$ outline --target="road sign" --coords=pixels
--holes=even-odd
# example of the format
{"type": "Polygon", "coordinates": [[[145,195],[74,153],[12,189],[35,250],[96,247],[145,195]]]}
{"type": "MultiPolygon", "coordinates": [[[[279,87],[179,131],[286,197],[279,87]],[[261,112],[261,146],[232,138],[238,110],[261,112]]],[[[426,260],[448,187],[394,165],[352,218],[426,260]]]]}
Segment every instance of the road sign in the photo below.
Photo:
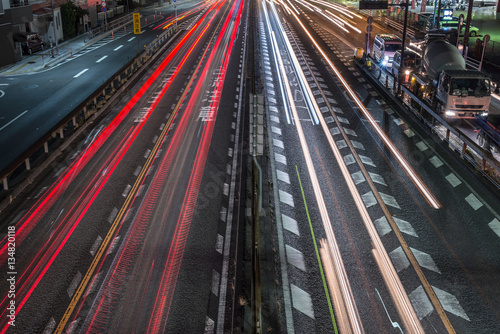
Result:
{"type": "Polygon", "coordinates": [[[105,12],[106,12],[107,8],[106,7],[106,2],[104,1],[103,0],[101,4],[102,8],[102,11],[105,12]]]}
{"type": "Polygon", "coordinates": [[[134,34],[141,34],[140,16],[140,13],[133,13],[133,20],[134,34]]]}
{"type": "Polygon", "coordinates": [[[360,1],[359,2],[359,9],[388,9],[388,1],[380,1],[366,0],[362,0],[360,1]]]}

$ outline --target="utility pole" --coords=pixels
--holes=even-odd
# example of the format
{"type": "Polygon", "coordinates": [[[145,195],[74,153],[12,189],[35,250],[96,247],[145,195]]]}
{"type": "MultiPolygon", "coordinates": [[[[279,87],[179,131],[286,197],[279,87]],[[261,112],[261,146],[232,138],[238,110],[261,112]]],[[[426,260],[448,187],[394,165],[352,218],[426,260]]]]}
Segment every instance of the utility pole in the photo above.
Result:
{"type": "Polygon", "coordinates": [[[58,40],[56,30],[56,19],[54,13],[54,9],[53,0],[51,0],[52,19],[52,23],[54,36],[56,47],[56,51],[58,56],[59,55],[58,46],[58,40]]]}
{"type": "Polygon", "coordinates": [[[464,49],[463,47],[464,52],[468,52],[465,50],[468,50],[469,38],[469,30],[471,22],[473,5],[473,0],[469,0],[469,4],[467,14],[465,29],[464,36],[464,40],[463,45],[464,43],[464,49]]]}
{"type": "Polygon", "coordinates": [[[401,59],[401,63],[400,67],[398,71],[398,84],[397,93],[399,94],[401,91],[401,80],[404,74],[403,72],[404,68],[405,53],[406,33],[407,29],[408,11],[409,3],[407,2],[411,0],[406,0],[404,4],[400,4],[400,6],[404,5],[405,9],[403,31],[402,42],[401,59]]]}

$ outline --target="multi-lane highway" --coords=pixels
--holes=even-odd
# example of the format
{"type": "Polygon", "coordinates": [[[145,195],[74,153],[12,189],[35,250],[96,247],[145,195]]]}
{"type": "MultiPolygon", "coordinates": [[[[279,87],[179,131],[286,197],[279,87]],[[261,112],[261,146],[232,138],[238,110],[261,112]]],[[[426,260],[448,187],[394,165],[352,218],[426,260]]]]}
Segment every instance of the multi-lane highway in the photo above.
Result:
{"type": "MultiPolygon", "coordinates": [[[[495,333],[500,327],[500,286],[496,277],[500,261],[500,218],[498,194],[491,191],[421,125],[373,87],[353,63],[353,47],[363,47],[365,17],[324,1],[269,1],[213,0],[191,4],[194,14],[137,84],[124,93],[110,111],[88,130],[1,213],[0,267],[1,307],[0,333],[206,333],[251,332],[257,325],[272,333],[495,333]],[[265,149],[262,156],[250,156],[249,124],[257,107],[249,109],[249,92],[263,97],[265,149]],[[259,238],[252,238],[251,196],[263,193],[259,238]],[[257,189],[251,189],[251,173],[246,168],[257,161],[263,179],[257,189]],[[262,265],[251,267],[252,247],[260,246],[262,265]],[[262,283],[252,292],[254,282],[262,283]]],[[[45,131],[41,124],[61,117],[99,85],[99,78],[119,69],[138,48],[134,36],[125,34],[84,49],[79,56],[46,71],[25,77],[12,77],[1,105],[17,108],[2,120],[2,153],[16,155],[9,146],[22,141],[21,124],[32,126],[25,132],[45,131]],[[35,99],[16,100],[31,83],[35,99]]],[[[156,31],[173,23],[169,13],[165,19],[147,27],[141,39],[154,38],[156,31]]]]}
{"type": "Polygon", "coordinates": [[[383,99],[361,74],[353,62],[353,48],[364,46],[363,18],[339,8],[334,17],[331,3],[298,1],[285,3],[286,7],[263,2],[261,18],[262,67],[266,70],[264,92],[269,106],[269,143],[273,162],[275,205],[279,208],[278,223],[283,223],[283,231],[279,231],[283,294],[284,298],[283,316],[289,331],[304,332],[313,327],[318,332],[346,331],[376,333],[425,332],[490,332],[498,329],[498,286],[493,283],[498,262],[498,196],[487,192],[417,123],[383,99]]]}
{"type": "Polygon", "coordinates": [[[15,228],[15,274],[8,270],[8,238],[2,239],[2,280],[15,275],[15,299],[2,295],[2,333],[51,332],[200,332],[216,323],[219,331],[232,324],[232,309],[236,299],[233,287],[236,264],[232,261],[238,228],[230,225],[239,219],[240,211],[238,207],[240,156],[242,114],[243,67],[248,9],[243,13],[244,3],[240,1],[213,1],[204,3],[201,18],[191,26],[151,69],[147,75],[83,141],[57,168],[60,172],[48,171],[39,192],[29,195],[11,211],[13,216],[1,213],[15,228]],[[10,300],[15,301],[15,327],[8,323],[10,300]]]}

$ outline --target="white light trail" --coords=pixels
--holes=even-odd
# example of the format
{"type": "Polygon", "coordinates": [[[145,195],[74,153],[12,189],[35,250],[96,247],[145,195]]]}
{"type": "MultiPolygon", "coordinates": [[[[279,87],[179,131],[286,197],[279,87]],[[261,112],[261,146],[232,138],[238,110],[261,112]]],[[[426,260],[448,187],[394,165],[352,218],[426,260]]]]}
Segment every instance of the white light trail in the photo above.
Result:
{"type": "Polygon", "coordinates": [[[358,107],[377,134],[394,156],[418,189],[431,206],[436,209],[442,208],[439,202],[407,161],[388,137],[386,133],[382,130],[373,117],[359,99],[355,93],[342,76],[338,69],[333,64],[325,53],[314,39],[309,32],[296,15],[292,13],[316,48],[321,54],[328,65],[336,75],[351,98],[358,107]]]}

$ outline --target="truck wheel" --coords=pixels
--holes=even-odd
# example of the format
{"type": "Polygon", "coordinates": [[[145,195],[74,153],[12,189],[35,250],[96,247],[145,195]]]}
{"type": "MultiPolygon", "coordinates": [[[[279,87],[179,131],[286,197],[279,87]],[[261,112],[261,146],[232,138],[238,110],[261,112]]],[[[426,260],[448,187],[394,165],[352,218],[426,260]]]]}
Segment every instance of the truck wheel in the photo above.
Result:
{"type": "Polygon", "coordinates": [[[478,132],[477,137],[478,143],[480,147],[483,147],[484,143],[484,137],[482,133],[480,132],[478,132]]]}

